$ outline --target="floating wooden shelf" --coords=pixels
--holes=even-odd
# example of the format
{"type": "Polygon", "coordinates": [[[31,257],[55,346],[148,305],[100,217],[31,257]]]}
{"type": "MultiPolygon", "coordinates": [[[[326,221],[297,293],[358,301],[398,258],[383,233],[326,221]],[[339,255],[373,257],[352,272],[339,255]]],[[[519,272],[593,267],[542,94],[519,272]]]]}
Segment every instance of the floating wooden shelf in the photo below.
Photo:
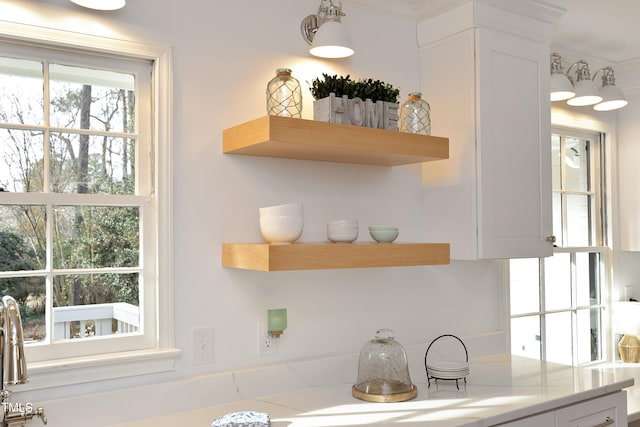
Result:
{"type": "Polygon", "coordinates": [[[450,249],[449,244],[443,243],[427,244],[419,243],[359,243],[347,244],[325,243],[298,243],[281,245],[264,243],[222,243],[222,267],[266,271],[333,269],[388,267],[450,264],[450,249]]]}
{"type": "Polygon", "coordinates": [[[271,157],[363,164],[385,166],[393,166],[445,159],[449,156],[449,138],[419,135],[387,130],[293,118],[274,116],[269,115],[223,130],[223,153],[271,157]]]}

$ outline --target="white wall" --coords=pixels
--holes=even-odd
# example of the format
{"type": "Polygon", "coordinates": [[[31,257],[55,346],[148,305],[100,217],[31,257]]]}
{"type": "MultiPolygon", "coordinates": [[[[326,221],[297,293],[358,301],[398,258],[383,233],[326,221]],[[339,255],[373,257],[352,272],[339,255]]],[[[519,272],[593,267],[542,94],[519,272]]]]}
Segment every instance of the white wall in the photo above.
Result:
{"type": "MultiPolygon", "coordinates": [[[[222,155],[221,130],[265,114],[265,87],[277,67],[288,66],[302,83],[325,72],[384,80],[401,88],[401,99],[420,86],[414,22],[347,6],[344,22],[350,29],[357,55],[347,60],[327,61],[310,58],[298,27],[303,17],[317,11],[318,0],[287,0],[271,1],[131,0],[123,11],[101,13],[85,11],[63,0],[34,1],[0,1],[1,19],[131,39],[172,44],[174,57],[175,122],[174,181],[176,346],[182,350],[175,372],[33,392],[26,397],[50,411],[49,426],[86,425],[70,408],[99,415],[91,425],[105,425],[134,416],[143,417],[175,409],[155,406],[158,390],[171,389],[172,382],[206,381],[208,375],[268,364],[357,352],[380,326],[394,329],[397,340],[406,346],[425,345],[441,333],[453,333],[474,343],[469,349],[472,355],[503,352],[507,346],[503,338],[486,345],[480,338],[505,328],[502,262],[457,262],[447,266],[299,272],[261,273],[220,268],[221,242],[261,241],[257,221],[258,207],[301,199],[305,206],[305,228],[302,241],[324,241],[324,220],[335,218],[358,218],[361,224],[393,224],[400,227],[400,241],[419,241],[427,224],[421,219],[421,166],[388,168],[222,155]],[[256,325],[269,308],[287,307],[289,326],[280,340],[277,356],[258,358],[256,348],[256,325]],[[214,326],[214,362],[206,365],[192,365],[192,328],[214,326]],[[123,402],[136,410],[123,416],[123,402]]],[[[303,117],[312,118],[312,99],[305,92],[303,117]]],[[[194,396],[192,405],[216,404],[214,397],[194,396]]]]}

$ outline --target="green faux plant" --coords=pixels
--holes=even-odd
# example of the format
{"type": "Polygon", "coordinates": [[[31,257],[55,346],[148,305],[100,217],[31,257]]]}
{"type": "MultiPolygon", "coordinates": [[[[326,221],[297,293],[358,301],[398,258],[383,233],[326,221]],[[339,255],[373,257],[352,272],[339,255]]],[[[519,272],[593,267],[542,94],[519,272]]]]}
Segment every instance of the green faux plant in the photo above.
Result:
{"type": "Polygon", "coordinates": [[[317,78],[312,81],[310,87],[311,94],[316,100],[328,97],[330,93],[334,93],[336,97],[341,97],[346,94],[349,98],[359,98],[363,100],[370,99],[374,102],[383,101],[394,103],[398,103],[399,90],[392,85],[379,80],[368,79],[352,80],[349,75],[345,76],[330,75],[323,73],[322,78],[317,78]]]}

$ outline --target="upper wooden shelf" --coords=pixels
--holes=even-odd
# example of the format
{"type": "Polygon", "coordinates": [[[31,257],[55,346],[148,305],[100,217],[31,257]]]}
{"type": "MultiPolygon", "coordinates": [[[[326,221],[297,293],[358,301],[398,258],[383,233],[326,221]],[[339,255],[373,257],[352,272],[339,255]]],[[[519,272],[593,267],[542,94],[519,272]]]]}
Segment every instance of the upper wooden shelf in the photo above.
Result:
{"type": "Polygon", "coordinates": [[[321,243],[270,244],[265,243],[222,243],[222,266],[227,267],[263,271],[306,270],[358,268],[393,267],[450,264],[450,245],[445,243],[424,244],[420,243],[355,243],[351,244],[321,243]]]}
{"type": "Polygon", "coordinates": [[[310,160],[385,166],[392,166],[410,164],[436,160],[447,159],[449,155],[449,138],[419,135],[387,130],[309,120],[269,115],[223,130],[223,153],[310,160]]]}

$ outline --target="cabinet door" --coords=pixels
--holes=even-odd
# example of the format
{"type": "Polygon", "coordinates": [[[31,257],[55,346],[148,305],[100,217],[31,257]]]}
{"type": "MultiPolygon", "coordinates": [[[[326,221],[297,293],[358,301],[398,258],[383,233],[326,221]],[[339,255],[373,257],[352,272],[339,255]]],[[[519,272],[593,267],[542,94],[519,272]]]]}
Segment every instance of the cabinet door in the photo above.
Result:
{"type": "Polygon", "coordinates": [[[451,259],[482,259],[550,256],[553,248],[545,239],[552,234],[550,124],[550,103],[548,99],[548,47],[541,43],[486,28],[472,28],[421,47],[422,88],[423,96],[432,106],[432,133],[450,136],[450,159],[442,162],[433,162],[423,168],[423,189],[427,240],[451,242],[451,259]]]}
{"type": "Polygon", "coordinates": [[[548,47],[542,43],[488,29],[481,29],[478,33],[477,49],[478,67],[478,86],[477,91],[478,107],[478,212],[479,258],[504,258],[550,256],[553,248],[545,239],[552,233],[550,104],[548,100],[548,88],[549,60],[548,47]]]}
{"type": "Polygon", "coordinates": [[[626,392],[622,391],[617,393],[556,410],[556,427],[606,427],[604,426],[618,427],[627,426],[627,415],[626,392]]]}

